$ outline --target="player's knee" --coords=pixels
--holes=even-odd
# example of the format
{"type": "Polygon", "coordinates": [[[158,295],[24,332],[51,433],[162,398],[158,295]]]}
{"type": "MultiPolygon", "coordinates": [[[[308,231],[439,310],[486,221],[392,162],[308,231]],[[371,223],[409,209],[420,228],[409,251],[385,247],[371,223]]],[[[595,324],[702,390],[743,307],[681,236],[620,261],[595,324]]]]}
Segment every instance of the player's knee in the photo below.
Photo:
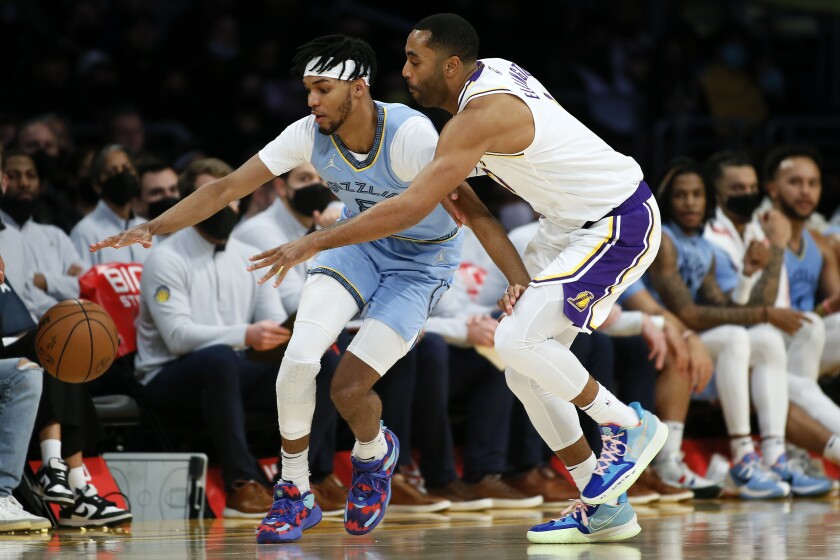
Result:
{"type": "Polygon", "coordinates": [[[822,352],[826,342],[826,328],[823,319],[814,313],[807,313],[808,321],[804,321],[801,327],[794,336],[795,339],[805,339],[812,349],[813,347],[815,352],[822,352]]]}
{"type": "Polygon", "coordinates": [[[526,376],[511,369],[507,369],[505,372],[505,380],[512,393],[522,400],[523,395],[528,391],[530,391],[530,384],[531,380],[526,376]]]}
{"type": "Polygon", "coordinates": [[[288,405],[305,404],[315,403],[316,380],[320,367],[320,361],[301,361],[286,355],[283,360],[276,379],[276,392],[279,403],[288,405]]]}
{"type": "MultiPolygon", "coordinates": [[[[750,342],[751,360],[753,364],[760,363],[765,363],[777,365],[785,365],[787,358],[784,337],[779,330],[769,325],[761,325],[752,329],[750,333],[750,342]]],[[[783,372],[785,367],[775,369],[783,372]]]]}
{"type": "Polygon", "coordinates": [[[495,348],[502,360],[509,364],[515,364],[519,355],[528,351],[529,345],[526,336],[526,332],[517,316],[513,315],[507,317],[501,321],[496,330],[494,337],[494,342],[495,348]]]}
{"type": "Polygon", "coordinates": [[[724,334],[726,342],[725,351],[728,360],[739,363],[743,363],[747,367],[749,363],[751,348],[750,337],[747,329],[741,326],[728,325],[724,327],[724,334]]]}

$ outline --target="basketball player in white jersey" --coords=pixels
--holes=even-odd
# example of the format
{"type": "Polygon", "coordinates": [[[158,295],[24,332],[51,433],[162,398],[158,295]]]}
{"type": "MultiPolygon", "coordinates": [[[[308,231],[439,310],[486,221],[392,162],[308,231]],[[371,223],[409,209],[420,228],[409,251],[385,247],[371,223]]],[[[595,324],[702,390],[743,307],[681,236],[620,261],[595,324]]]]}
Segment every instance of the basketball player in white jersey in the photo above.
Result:
{"type": "MultiPolygon", "coordinates": [[[[642,275],[657,253],[660,239],[659,211],[636,161],[615,151],[563,109],[531,74],[514,63],[500,59],[477,59],[478,36],[468,21],[454,14],[438,14],[418,22],[407,39],[404,72],[412,96],[423,106],[443,108],[454,116],[442,131],[434,159],[417,176],[405,192],[366,211],[364,219],[353,218],[254,257],[254,269],[271,267],[261,281],[277,276],[321,250],[388,236],[418,222],[477,169],[526,200],[545,217],[525,256],[531,287],[510,286],[505,317],[496,333],[496,349],[507,364],[508,385],[523,402],[536,429],[567,466],[581,492],[582,500],[574,503],[560,519],[532,528],[528,535],[533,542],[557,543],[620,540],[634,536],[641,530],[624,494],[659,450],[667,437],[667,427],[636,403],[625,405],[591,377],[568,349],[578,331],[590,332],[602,323],[619,294],[642,275]],[[603,451],[598,461],[582,437],[575,404],[603,426],[603,451]]],[[[473,227],[488,217],[471,191],[462,187],[451,211],[473,228],[486,248],[499,241],[473,227]]],[[[521,282],[508,276],[513,285],[521,282]]]]}

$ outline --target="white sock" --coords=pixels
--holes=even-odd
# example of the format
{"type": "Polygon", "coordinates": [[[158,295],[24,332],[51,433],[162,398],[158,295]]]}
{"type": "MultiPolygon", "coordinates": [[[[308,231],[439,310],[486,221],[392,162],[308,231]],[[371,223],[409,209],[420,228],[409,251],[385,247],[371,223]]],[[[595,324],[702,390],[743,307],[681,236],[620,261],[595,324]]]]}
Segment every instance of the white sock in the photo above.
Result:
{"type": "Polygon", "coordinates": [[[288,454],[285,450],[281,450],[282,464],[282,474],[283,480],[293,483],[302,494],[310,490],[309,476],[308,455],[309,449],[308,447],[300,453],[288,454]]]}
{"type": "Polygon", "coordinates": [[[599,390],[594,400],[588,405],[580,409],[599,424],[613,424],[622,427],[629,427],[638,425],[640,421],[638,414],[631,408],[622,402],[603,386],[599,382],[599,390]]]}
{"type": "Polygon", "coordinates": [[[664,421],[669,429],[668,436],[664,445],[655,460],[657,463],[666,461],[679,456],[683,439],[684,427],[684,423],[673,421],[664,421]]]}
{"type": "Polygon", "coordinates": [[[579,464],[567,466],[568,471],[572,477],[576,486],[577,486],[581,493],[588,483],[597,464],[597,460],[593,452],[589,457],[579,464]]]}
{"type": "Polygon", "coordinates": [[[733,464],[737,464],[739,462],[747,455],[755,452],[755,447],[752,438],[747,436],[731,438],[730,443],[730,447],[733,460],[733,464]]]}
{"type": "Polygon", "coordinates": [[[840,438],[837,437],[837,435],[832,435],[825,447],[823,454],[824,458],[833,463],[840,465],[840,438]]]}
{"type": "Polygon", "coordinates": [[[360,442],[357,438],[352,453],[358,460],[365,462],[372,462],[383,458],[387,452],[387,442],[381,429],[377,436],[371,442],[360,442]]]}
{"type": "Polygon", "coordinates": [[[785,443],[783,437],[771,436],[769,437],[763,438],[761,445],[764,464],[769,467],[774,465],[785,452],[785,443]]]}
{"type": "Polygon", "coordinates": [[[86,479],[84,466],[69,468],[68,483],[71,489],[83,489],[87,484],[87,479],[86,479]]]}
{"type": "Polygon", "coordinates": [[[43,463],[47,463],[50,458],[61,458],[61,441],[57,439],[45,439],[40,442],[40,446],[43,463]]]}

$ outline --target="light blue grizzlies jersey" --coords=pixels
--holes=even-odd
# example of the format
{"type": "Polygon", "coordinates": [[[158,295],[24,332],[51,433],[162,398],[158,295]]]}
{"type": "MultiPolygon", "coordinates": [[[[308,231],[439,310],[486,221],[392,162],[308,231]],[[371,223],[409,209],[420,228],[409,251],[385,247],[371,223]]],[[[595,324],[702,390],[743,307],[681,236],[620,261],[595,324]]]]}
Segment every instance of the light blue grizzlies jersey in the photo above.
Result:
{"type": "MultiPolygon", "coordinates": [[[[677,265],[679,273],[691,294],[692,298],[696,301],[699,289],[705,277],[711,269],[714,252],[713,245],[700,235],[688,236],[675,224],[662,225],[662,232],[669,236],[673,242],[677,251],[677,265]]],[[[649,277],[645,275],[644,280],[648,289],[662,302],[649,283],[649,277]]]]}
{"type": "Polygon", "coordinates": [[[791,308],[801,311],[814,311],[819,280],[823,264],[823,258],[819,248],[808,230],[804,229],[802,233],[802,248],[798,255],[789,249],[785,249],[785,266],[788,273],[791,308]]]}
{"type": "MultiPolygon", "coordinates": [[[[418,116],[425,118],[422,114],[404,105],[375,102],[378,114],[376,132],[372,149],[364,161],[358,161],[337,135],[327,136],[316,132],[311,161],[332,192],[345,204],[345,218],[354,216],[382,201],[400,194],[411,184],[400,179],[392,168],[391,147],[393,139],[400,126],[410,118],[418,116]]],[[[457,235],[457,226],[442,206],[438,206],[418,224],[393,236],[399,239],[430,241],[442,241],[457,235]]]]}

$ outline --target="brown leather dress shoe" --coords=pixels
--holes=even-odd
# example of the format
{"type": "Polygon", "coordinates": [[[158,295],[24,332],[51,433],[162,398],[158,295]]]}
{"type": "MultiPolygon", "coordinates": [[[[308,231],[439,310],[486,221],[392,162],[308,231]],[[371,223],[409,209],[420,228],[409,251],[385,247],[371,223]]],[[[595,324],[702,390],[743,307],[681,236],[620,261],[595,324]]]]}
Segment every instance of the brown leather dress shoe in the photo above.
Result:
{"type": "Polygon", "coordinates": [[[238,480],[233,483],[234,491],[227,494],[226,505],[222,516],[232,518],[247,518],[262,519],[273,505],[273,495],[264,485],[252,480],[238,480]]]}
{"type": "Polygon", "coordinates": [[[436,496],[428,495],[422,493],[407,481],[402,474],[396,473],[391,480],[391,489],[392,493],[390,502],[388,508],[390,512],[407,513],[429,513],[442,511],[450,508],[451,504],[449,500],[436,496]]]}
{"type": "Polygon", "coordinates": [[[689,489],[681,488],[668,483],[661,479],[654,469],[647,468],[639,478],[637,483],[641,482],[648,487],[660,495],[660,502],[677,502],[694,498],[694,493],[689,489]]]}
{"type": "Polygon", "coordinates": [[[343,515],[346,506],[346,502],[349,491],[342,483],[336,475],[331,473],[317,484],[311,484],[311,491],[315,495],[316,501],[320,507],[324,516],[336,516],[343,515]]]}
{"type": "Polygon", "coordinates": [[[650,503],[660,499],[660,494],[650,487],[645,484],[640,478],[627,490],[627,498],[630,503],[634,505],[640,505],[650,503]]]}
{"type": "Polygon", "coordinates": [[[543,502],[543,497],[538,494],[533,494],[529,495],[513,488],[503,481],[500,474],[490,474],[484,476],[479,483],[470,485],[471,489],[477,494],[483,497],[492,499],[493,504],[493,508],[530,508],[540,506],[543,502]]]}
{"type": "Polygon", "coordinates": [[[472,489],[470,485],[465,484],[462,480],[458,479],[441,486],[431,486],[427,487],[427,491],[430,496],[436,496],[451,502],[450,511],[476,511],[493,508],[493,503],[492,499],[483,497],[479,495],[472,489]]]}
{"type": "Polygon", "coordinates": [[[568,501],[580,498],[580,493],[576,486],[569,482],[561,475],[548,466],[533,468],[517,476],[503,479],[508,485],[528,496],[539,495],[543,496],[543,505],[558,506],[568,505],[568,501]]]}

